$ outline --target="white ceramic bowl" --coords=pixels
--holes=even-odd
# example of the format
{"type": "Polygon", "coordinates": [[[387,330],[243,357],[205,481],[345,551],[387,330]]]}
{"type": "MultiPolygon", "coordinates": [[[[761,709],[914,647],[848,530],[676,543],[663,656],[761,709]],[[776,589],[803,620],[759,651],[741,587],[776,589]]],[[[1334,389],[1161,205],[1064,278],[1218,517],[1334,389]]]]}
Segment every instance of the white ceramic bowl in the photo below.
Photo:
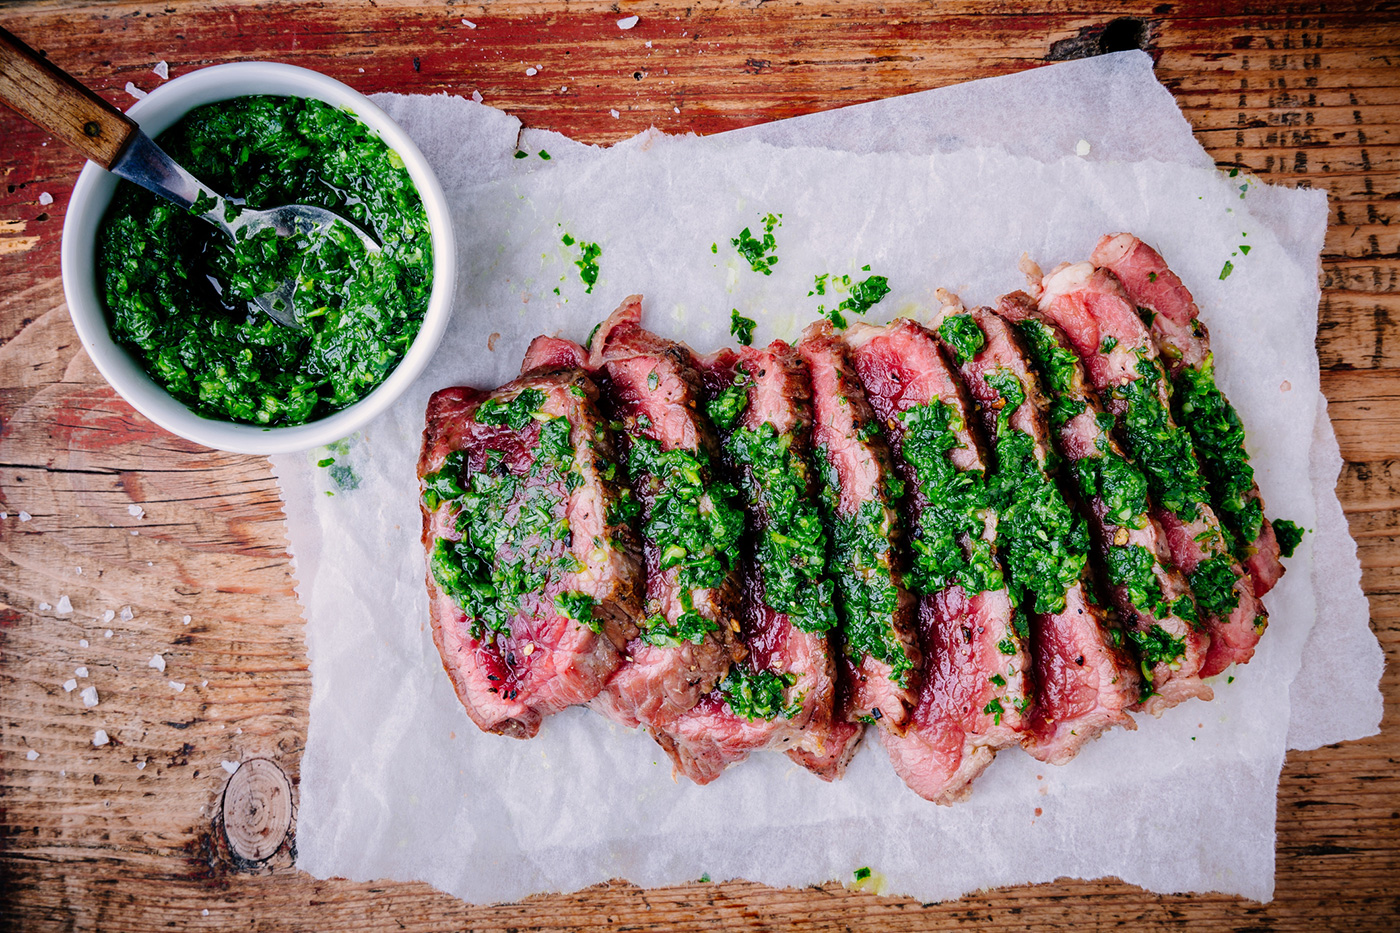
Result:
{"type": "Polygon", "coordinates": [[[251,95],[295,96],[318,99],[352,112],[401,157],[422,199],[430,226],[433,251],[433,285],[421,330],[394,372],[362,401],[320,420],[297,426],[263,427],[210,419],[193,412],[158,385],[112,337],[96,272],[95,236],[118,183],[116,177],[90,162],[85,166],[74,189],[64,225],[61,252],[62,277],[67,305],[82,343],[105,378],[134,408],[167,431],[208,446],[238,453],[272,454],[310,449],[346,437],[387,409],[421,373],[440,342],[450,316],[456,267],[454,239],[446,198],[431,168],[409,136],[368,99],[342,83],[314,71],[278,63],[251,62],[212,66],[174,79],[135,104],[127,114],[154,138],[193,108],[213,102],[251,95]]]}

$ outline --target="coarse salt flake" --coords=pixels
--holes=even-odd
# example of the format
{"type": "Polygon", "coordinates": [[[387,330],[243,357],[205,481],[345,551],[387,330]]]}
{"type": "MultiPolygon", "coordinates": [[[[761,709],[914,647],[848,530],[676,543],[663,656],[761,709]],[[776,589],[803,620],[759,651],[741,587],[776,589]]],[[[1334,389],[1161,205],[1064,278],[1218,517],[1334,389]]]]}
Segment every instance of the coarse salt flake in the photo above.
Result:
{"type": "Polygon", "coordinates": [[[46,206],[52,204],[54,200],[53,196],[48,192],[41,192],[38,198],[38,204],[46,206]]]}
{"type": "Polygon", "coordinates": [[[4,511],[0,511],[0,520],[4,520],[8,518],[8,512],[4,511]]]}
{"type": "Polygon", "coordinates": [[[202,910],[202,916],[207,916],[209,915],[209,911],[207,908],[202,910]]]}
{"type": "Polygon", "coordinates": [[[177,693],[184,691],[186,684],[182,682],[170,681],[169,686],[177,693]]]}
{"type": "Polygon", "coordinates": [[[108,639],[112,638],[114,633],[111,629],[107,629],[104,634],[104,638],[108,638],[108,639]]]}
{"type": "Polygon", "coordinates": [[[33,749],[27,750],[26,756],[27,760],[32,761],[39,759],[39,753],[33,749]]]}
{"type": "Polygon", "coordinates": [[[182,618],[182,624],[186,626],[190,624],[191,620],[191,615],[184,615],[182,618]]]}
{"type": "Polygon", "coordinates": [[[89,643],[87,639],[79,639],[79,647],[85,648],[89,646],[89,643]]]}
{"type": "Polygon", "coordinates": [[[239,768],[239,763],[231,761],[225,760],[221,762],[221,763],[224,770],[231,775],[235,773],[239,768]]]}
{"type": "Polygon", "coordinates": [[[128,622],[134,618],[134,614],[130,606],[126,606],[121,609],[120,615],[121,621],[128,622]]]}
{"type": "Polygon", "coordinates": [[[61,595],[55,608],[55,612],[60,615],[64,615],[72,613],[73,607],[67,594],[61,595]]]}
{"type": "Polygon", "coordinates": [[[461,21],[463,25],[471,29],[476,29],[478,25],[471,21],[466,19],[462,19],[461,21]]]}
{"type": "Polygon", "coordinates": [[[65,692],[72,692],[77,686],[77,680],[70,678],[63,683],[62,686],[65,692]]]}
{"type": "Polygon", "coordinates": [[[99,699],[97,689],[91,685],[83,689],[80,695],[85,707],[91,708],[99,704],[99,699]]]}
{"type": "Polygon", "coordinates": [[[92,742],[94,746],[100,747],[109,743],[109,735],[102,729],[96,729],[92,742]]]}
{"type": "Polygon", "coordinates": [[[538,73],[538,69],[532,67],[528,67],[525,72],[527,76],[533,76],[538,73]]]}
{"type": "Polygon", "coordinates": [[[32,516],[27,511],[21,510],[17,513],[20,522],[27,522],[31,520],[32,516]]]}
{"type": "Polygon", "coordinates": [[[472,100],[479,104],[483,102],[483,98],[479,90],[473,90],[472,95],[472,100]]]}
{"type": "Polygon", "coordinates": [[[634,15],[629,17],[624,18],[617,21],[618,28],[622,30],[628,30],[636,26],[639,21],[639,16],[634,15]]]}
{"type": "Polygon", "coordinates": [[[147,761],[142,761],[136,763],[137,770],[144,770],[147,765],[147,761]]]}
{"type": "Polygon", "coordinates": [[[52,609],[52,605],[45,601],[40,601],[38,608],[41,611],[48,611],[52,609]]]}
{"type": "Polygon", "coordinates": [[[76,668],[74,672],[75,676],[79,678],[89,678],[89,672],[87,666],[81,666],[76,668]]]}
{"type": "Polygon", "coordinates": [[[157,653],[149,660],[148,665],[149,667],[161,672],[164,672],[166,668],[166,664],[165,660],[161,654],[157,653]]]}
{"type": "Polygon", "coordinates": [[[156,64],[152,70],[156,76],[163,80],[169,79],[169,67],[167,61],[161,60],[156,64]]]}
{"type": "Polygon", "coordinates": [[[652,48],[653,46],[652,40],[647,40],[644,45],[648,48],[652,48]]]}
{"type": "Polygon", "coordinates": [[[132,82],[128,81],[125,86],[125,91],[138,101],[147,97],[148,93],[138,87],[132,82]]]}
{"type": "Polygon", "coordinates": [[[615,109],[610,109],[610,115],[614,118],[620,118],[620,113],[615,109]]]}
{"type": "Polygon", "coordinates": [[[127,510],[130,516],[140,519],[143,518],[145,513],[143,507],[134,503],[128,506],[127,510]]]}
{"type": "Polygon", "coordinates": [[[130,533],[131,536],[138,536],[139,532],[136,530],[131,530],[130,533]]]}
{"type": "Polygon", "coordinates": [[[107,609],[104,613],[102,617],[102,622],[108,622],[112,621],[115,617],[115,613],[112,609],[107,609]]]}
{"type": "Polygon", "coordinates": [[[1091,145],[1086,139],[1080,139],[1075,146],[1075,151],[1076,155],[1083,157],[1087,156],[1091,150],[1091,145]]]}

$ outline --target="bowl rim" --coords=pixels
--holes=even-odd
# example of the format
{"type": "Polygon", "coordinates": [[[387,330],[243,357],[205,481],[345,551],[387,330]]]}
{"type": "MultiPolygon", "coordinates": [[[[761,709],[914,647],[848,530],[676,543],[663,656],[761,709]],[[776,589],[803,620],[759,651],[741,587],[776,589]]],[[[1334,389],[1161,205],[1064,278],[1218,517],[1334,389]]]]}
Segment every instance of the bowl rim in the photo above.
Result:
{"type": "Polygon", "coordinates": [[[264,455],[308,450],[348,436],[387,410],[423,372],[441,340],[451,316],[456,274],[455,237],[445,194],[431,166],[407,133],[365,96],[332,77],[299,66],[262,61],[220,64],[190,72],[162,85],[126,111],[148,135],[155,136],[198,105],[258,94],[310,97],[347,110],[375,132],[402,159],[421,197],[428,219],[433,250],[433,283],[420,331],[393,372],[361,401],[326,417],[303,425],[266,427],[219,420],[198,415],[156,383],[110,334],[105,303],[98,289],[95,257],[96,235],[116,187],[117,178],[91,161],[84,166],[71,196],[63,228],[60,255],[64,296],[81,342],[101,374],[123,399],[156,425],[185,439],[224,451],[264,455]]]}

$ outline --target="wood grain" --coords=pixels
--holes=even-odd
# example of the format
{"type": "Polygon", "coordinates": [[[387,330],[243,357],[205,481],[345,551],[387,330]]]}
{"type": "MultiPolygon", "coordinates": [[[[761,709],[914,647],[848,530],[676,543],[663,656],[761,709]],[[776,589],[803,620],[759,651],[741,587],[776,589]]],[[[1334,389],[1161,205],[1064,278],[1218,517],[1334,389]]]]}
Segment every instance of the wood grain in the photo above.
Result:
{"type": "Polygon", "coordinates": [[[472,93],[538,127],[605,144],[648,128],[706,133],[1038,66],[1051,58],[1146,41],[1162,79],[1218,165],[1256,172],[1268,181],[1327,189],[1332,216],[1322,260],[1319,354],[1346,465],[1338,487],[1359,546],[1373,623],[1387,657],[1385,730],[1378,737],[1287,757],[1279,792],[1276,899],[1267,906],[1218,895],[1159,896],[1111,879],[1004,888],[933,906],[841,888],[777,890],[741,881],[644,890],[621,882],[514,904],[470,907],[419,884],[319,882],[297,871],[285,846],[265,861],[238,859],[217,819],[230,765],[268,758],[297,786],[311,686],[276,485],[265,460],[212,452],[158,431],[112,393],[79,346],[57,284],[59,232],[80,159],[11,113],[0,116],[0,511],[0,717],[0,927],[27,930],[286,929],[483,930],[852,930],[1085,928],[1396,929],[1400,922],[1400,740],[1396,734],[1400,652],[1400,363],[1395,336],[1400,258],[1400,17],[1394,4],[1127,3],[1051,2],[752,2],[730,6],[659,2],[290,4],[245,2],[87,3],[65,0],[4,6],[0,23],[123,108],[126,82],[151,90],[160,59],[175,76],[211,63],[260,57],[317,68],[365,92],[472,93]],[[101,699],[91,710],[61,686],[82,665],[101,699]],[[642,19],[625,33],[615,20],[633,13],[642,19]],[[64,594],[75,608],[62,616],[52,608],[64,594]]]}

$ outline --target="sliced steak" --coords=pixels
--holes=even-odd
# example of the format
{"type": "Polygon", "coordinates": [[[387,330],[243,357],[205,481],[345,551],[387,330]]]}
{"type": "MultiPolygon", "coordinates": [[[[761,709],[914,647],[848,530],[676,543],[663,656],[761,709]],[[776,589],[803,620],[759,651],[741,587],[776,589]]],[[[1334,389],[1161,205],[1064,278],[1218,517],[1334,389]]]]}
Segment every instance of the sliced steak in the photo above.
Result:
{"type": "Polygon", "coordinates": [[[1053,474],[1056,459],[1046,414],[1050,406],[1038,377],[1010,323],[986,308],[967,310],[944,292],[945,303],[935,329],[975,403],[978,420],[991,448],[993,466],[986,481],[998,519],[997,541],[1013,603],[1029,618],[1036,701],[1029,718],[1027,750],[1038,759],[1060,765],[1072,759],[1082,745],[1115,726],[1137,728],[1126,710],[1139,698],[1139,678],[1118,623],[1096,604],[1088,559],[1089,542],[1086,522],[1058,487],[1053,474]]]}
{"type": "Polygon", "coordinates": [[[1245,446],[1245,432],[1237,414],[1216,384],[1209,335],[1190,292],[1175,273],[1170,270],[1159,253],[1130,233],[1103,236],[1090,261],[1113,272],[1150,327],[1172,380],[1173,411],[1179,423],[1190,432],[1210,491],[1211,503],[1225,528],[1232,534],[1235,556],[1248,567],[1257,597],[1272,589],[1284,572],[1272,526],[1264,514],[1264,504],[1245,446]]]}
{"type": "Polygon", "coordinates": [[[793,348],[780,340],[766,348],[723,351],[702,362],[708,386],[708,412],[718,431],[727,467],[740,481],[750,532],[745,541],[747,563],[740,637],[748,651],[747,659],[735,663],[719,686],[657,736],[681,772],[701,785],[714,779],[727,766],[762,748],[800,751],[800,764],[816,751],[824,756],[841,751],[830,747],[840,736],[832,736],[836,672],[829,636],[837,622],[832,584],[827,573],[827,538],[820,518],[817,481],[811,469],[811,390],[805,367],[793,348]]]}
{"type": "Polygon", "coordinates": [[[1186,579],[1172,564],[1164,530],[1150,513],[1146,479],[1108,430],[1108,420],[1064,331],[1040,312],[1031,296],[1018,292],[1001,298],[997,313],[1015,325],[1033,367],[1039,372],[1048,401],[1047,416],[1056,447],[1076,485],[1090,530],[1100,570],[1098,576],[1123,621],[1141,667],[1141,693],[1136,706],[1158,717],[1166,709],[1192,698],[1212,699],[1212,690],[1200,680],[1199,673],[1210,639],[1198,626],[1195,603],[1186,579]]]}
{"type": "Polygon", "coordinates": [[[927,662],[910,729],[903,735],[881,735],[896,770],[912,789],[929,799],[946,804],[970,794],[970,783],[1000,749],[1021,742],[1032,698],[1024,617],[1018,630],[997,553],[997,519],[985,484],[988,462],[981,442],[972,432],[971,411],[958,380],[941,355],[934,335],[906,318],[886,326],[856,325],[846,333],[852,359],[871,405],[890,442],[911,510],[909,587],[919,594],[920,649],[927,662]]]}
{"type": "Polygon", "coordinates": [[[1267,614],[1255,594],[1250,577],[1231,552],[1227,537],[1212,507],[1189,433],[1176,424],[1171,413],[1166,378],[1154,341],[1116,278],[1107,270],[1083,263],[1061,266],[1042,280],[1038,308],[1063,328],[1115,422],[1115,431],[1146,477],[1154,506],[1153,513],[1165,531],[1173,563],[1186,574],[1211,643],[1199,674],[1204,678],[1221,672],[1232,663],[1247,663],[1267,623],[1267,614]]]}
{"type": "Polygon", "coordinates": [[[737,490],[717,475],[718,442],[708,418],[698,409],[702,399],[701,375],[688,348],[645,331],[640,325],[641,297],[632,295],[603,323],[591,342],[590,366],[605,373],[609,408],[622,425],[621,436],[633,491],[639,503],[646,577],[646,606],[639,633],[627,645],[627,658],[594,701],[594,707],[621,724],[664,730],[711,691],[745,652],[737,637],[740,627],[740,575],[737,557],[744,519],[737,490]]]}
{"type": "Polygon", "coordinates": [[[613,517],[625,492],[616,479],[613,435],[597,408],[598,388],[581,369],[537,369],[491,393],[455,387],[436,392],[428,403],[423,445],[418,465],[433,637],[455,690],[474,722],[483,730],[527,739],[537,733],[542,716],[594,699],[621,662],[623,647],[636,633],[641,611],[642,570],[636,540],[628,524],[613,517]]]}
{"type": "Polygon", "coordinates": [[[797,349],[809,372],[813,394],[815,466],[819,474],[824,518],[830,531],[831,559],[843,647],[838,664],[843,681],[841,719],[877,723],[883,732],[903,733],[915,698],[920,658],[913,626],[914,601],[906,589],[900,555],[899,481],[892,466],[889,450],[851,362],[846,345],[824,321],[809,326],[797,349]]]}

